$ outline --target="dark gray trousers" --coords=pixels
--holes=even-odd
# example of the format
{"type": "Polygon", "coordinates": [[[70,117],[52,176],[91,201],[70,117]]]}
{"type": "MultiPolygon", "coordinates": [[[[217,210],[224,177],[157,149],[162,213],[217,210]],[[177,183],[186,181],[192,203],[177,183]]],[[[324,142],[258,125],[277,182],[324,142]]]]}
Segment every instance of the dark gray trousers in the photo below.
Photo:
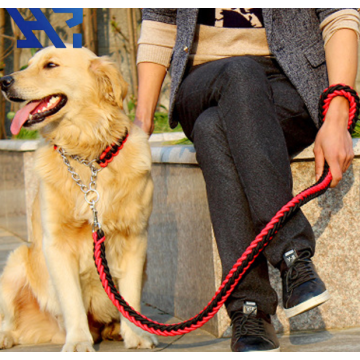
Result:
{"type": "MultiPolygon", "coordinates": [[[[314,142],[317,131],[302,100],[279,66],[275,59],[251,56],[242,56],[223,59],[203,64],[190,69],[182,84],[176,101],[175,114],[179,119],[185,133],[194,143],[197,159],[204,175],[212,223],[222,264],[223,278],[227,275],[231,268],[249,245],[282,206],[292,199],[292,178],[289,157],[314,142]]],[[[241,308],[244,300],[255,301],[260,309],[269,314],[275,314],[277,305],[277,295],[270,285],[267,264],[267,260],[274,266],[278,266],[284,253],[291,249],[310,249],[314,254],[315,248],[315,240],[311,226],[300,210],[292,218],[279,232],[258,258],[226,303],[229,314],[241,308]]]]}

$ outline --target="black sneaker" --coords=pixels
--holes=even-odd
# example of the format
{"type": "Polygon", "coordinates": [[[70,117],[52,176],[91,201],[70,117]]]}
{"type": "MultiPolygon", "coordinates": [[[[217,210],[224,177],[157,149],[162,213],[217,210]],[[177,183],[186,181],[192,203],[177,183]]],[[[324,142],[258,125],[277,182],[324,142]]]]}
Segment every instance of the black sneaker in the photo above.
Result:
{"type": "Polygon", "coordinates": [[[273,352],[280,351],[280,345],[273,326],[271,320],[270,316],[257,309],[256,303],[247,301],[244,304],[242,313],[241,311],[236,312],[231,316],[232,324],[232,329],[231,350],[234,352],[273,352]]]}
{"type": "Polygon", "coordinates": [[[327,301],[330,297],[325,285],[318,275],[312,262],[310,259],[312,255],[309,250],[304,250],[298,253],[294,250],[290,250],[284,254],[280,269],[281,273],[283,290],[283,303],[285,314],[288,318],[295,316],[320,305],[327,301]]]}

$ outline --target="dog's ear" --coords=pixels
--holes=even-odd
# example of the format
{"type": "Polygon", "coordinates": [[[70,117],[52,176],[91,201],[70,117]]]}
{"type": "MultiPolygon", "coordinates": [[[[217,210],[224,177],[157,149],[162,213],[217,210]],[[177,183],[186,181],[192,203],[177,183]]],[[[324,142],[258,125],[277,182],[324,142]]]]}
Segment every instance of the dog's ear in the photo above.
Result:
{"type": "Polygon", "coordinates": [[[108,57],[104,56],[95,59],[91,61],[90,67],[90,71],[94,73],[100,93],[105,99],[107,101],[114,105],[118,105],[122,110],[123,106],[123,100],[127,93],[128,84],[125,81],[120,74],[115,65],[108,57]]]}

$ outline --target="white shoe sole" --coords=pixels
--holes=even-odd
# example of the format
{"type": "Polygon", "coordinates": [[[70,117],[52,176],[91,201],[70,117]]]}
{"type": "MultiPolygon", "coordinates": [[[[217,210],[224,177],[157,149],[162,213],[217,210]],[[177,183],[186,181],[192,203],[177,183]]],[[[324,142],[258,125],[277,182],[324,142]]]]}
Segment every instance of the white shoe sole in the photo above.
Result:
{"type": "Polygon", "coordinates": [[[288,309],[284,309],[286,317],[290,318],[307,311],[316,307],[322,304],[328,300],[329,300],[330,296],[330,295],[326,289],[325,292],[302,303],[298,305],[288,309]]]}
{"type": "Polygon", "coordinates": [[[258,351],[250,351],[248,352],[254,353],[254,352],[258,353],[271,352],[280,352],[280,347],[278,347],[278,348],[270,350],[258,351]]]}

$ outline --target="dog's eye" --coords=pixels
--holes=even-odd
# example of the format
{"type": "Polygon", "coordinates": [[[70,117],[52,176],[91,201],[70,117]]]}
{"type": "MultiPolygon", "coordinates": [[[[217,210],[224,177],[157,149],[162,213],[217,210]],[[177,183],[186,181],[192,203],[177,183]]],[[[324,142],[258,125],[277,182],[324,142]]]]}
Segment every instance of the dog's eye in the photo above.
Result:
{"type": "Polygon", "coordinates": [[[60,66],[52,62],[49,62],[45,64],[44,67],[45,68],[49,69],[54,68],[60,66]]]}

